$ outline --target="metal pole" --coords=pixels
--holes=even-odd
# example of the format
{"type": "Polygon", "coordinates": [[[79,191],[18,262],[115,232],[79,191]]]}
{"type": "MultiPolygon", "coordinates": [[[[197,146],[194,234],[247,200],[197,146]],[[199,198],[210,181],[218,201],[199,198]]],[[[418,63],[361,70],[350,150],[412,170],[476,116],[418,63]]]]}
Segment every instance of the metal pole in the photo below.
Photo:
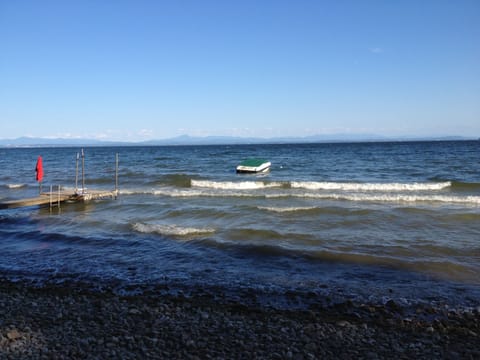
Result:
{"type": "Polygon", "coordinates": [[[85,155],[84,157],[84,152],[83,147],[81,151],[82,161],[82,194],[86,193],[85,192],[85,182],[84,165],[84,161],[85,155]]]}
{"type": "Polygon", "coordinates": [[[57,207],[58,205],[58,209],[60,212],[60,188],[61,190],[60,185],[58,185],[58,197],[57,201],[58,201],[57,207]]]}
{"type": "Polygon", "coordinates": [[[120,154],[116,153],[116,157],[115,174],[115,197],[119,196],[118,195],[118,171],[119,155],[120,154]]]}
{"type": "Polygon", "coordinates": [[[75,194],[79,193],[78,192],[78,166],[79,158],[79,154],[77,151],[76,158],[76,168],[75,185],[75,194]]]}
{"type": "Polygon", "coordinates": [[[50,212],[52,211],[53,201],[52,197],[53,195],[53,185],[50,185],[50,212]]]}

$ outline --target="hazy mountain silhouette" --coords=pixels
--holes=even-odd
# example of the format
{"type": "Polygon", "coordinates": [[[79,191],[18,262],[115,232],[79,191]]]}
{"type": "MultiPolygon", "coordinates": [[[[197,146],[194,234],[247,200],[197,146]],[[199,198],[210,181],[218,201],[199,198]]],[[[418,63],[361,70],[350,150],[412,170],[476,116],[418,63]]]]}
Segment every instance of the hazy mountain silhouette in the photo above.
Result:
{"type": "Polygon", "coordinates": [[[294,143],[356,142],[406,141],[429,141],[478,140],[477,136],[471,138],[459,136],[429,137],[389,137],[372,134],[340,134],[317,135],[302,137],[277,137],[269,138],[247,137],[217,136],[194,137],[186,135],[165,139],[133,142],[119,141],[105,141],[93,139],[69,138],[48,138],[22,137],[14,139],[0,139],[0,146],[7,147],[37,147],[50,146],[54,147],[71,146],[134,146],[149,145],[153,146],[166,145],[206,145],[251,144],[271,144],[294,143]]]}

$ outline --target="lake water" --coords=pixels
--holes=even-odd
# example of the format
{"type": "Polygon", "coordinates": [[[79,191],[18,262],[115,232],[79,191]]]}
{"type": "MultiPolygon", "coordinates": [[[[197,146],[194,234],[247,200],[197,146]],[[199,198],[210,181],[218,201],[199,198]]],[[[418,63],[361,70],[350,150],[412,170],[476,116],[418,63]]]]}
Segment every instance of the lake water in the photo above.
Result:
{"type": "MultiPolygon", "coordinates": [[[[141,147],[85,147],[85,189],[114,189],[115,154],[119,154],[119,199],[63,205],[60,210],[36,207],[0,210],[0,275],[12,279],[29,279],[39,282],[81,281],[99,287],[113,287],[119,291],[160,286],[173,290],[194,287],[222,288],[233,294],[251,291],[263,294],[272,301],[288,293],[309,294],[314,297],[382,302],[390,298],[407,303],[420,301],[461,306],[477,306],[480,301],[480,141],[422,142],[141,147]],[[235,166],[249,157],[261,157],[272,161],[271,171],[264,174],[236,174],[235,166]]],[[[34,196],[39,192],[34,170],[37,156],[42,154],[45,174],[42,190],[55,186],[74,189],[78,148],[0,148],[0,201],[34,196]]]]}

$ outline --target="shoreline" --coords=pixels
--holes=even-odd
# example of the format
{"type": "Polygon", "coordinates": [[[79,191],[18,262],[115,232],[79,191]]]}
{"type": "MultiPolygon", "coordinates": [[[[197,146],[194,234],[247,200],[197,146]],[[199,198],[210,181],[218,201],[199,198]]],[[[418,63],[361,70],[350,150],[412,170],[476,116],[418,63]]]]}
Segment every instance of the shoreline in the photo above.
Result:
{"type": "Polygon", "coordinates": [[[462,311],[423,305],[407,309],[392,300],[384,304],[356,304],[350,301],[328,305],[319,303],[306,309],[280,309],[259,304],[242,297],[236,300],[227,298],[220,288],[214,293],[197,289],[188,294],[163,294],[155,290],[133,295],[119,295],[108,289],[96,291],[74,284],[35,286],[25,282],[16,282],[0,279],[0,357],[11,359],[121,358],[182,359],[222,358],[243,359],[257,358],[272,359],[402,358],[445,358],[472,359],[480,357],[480,307],[462,311]]]}

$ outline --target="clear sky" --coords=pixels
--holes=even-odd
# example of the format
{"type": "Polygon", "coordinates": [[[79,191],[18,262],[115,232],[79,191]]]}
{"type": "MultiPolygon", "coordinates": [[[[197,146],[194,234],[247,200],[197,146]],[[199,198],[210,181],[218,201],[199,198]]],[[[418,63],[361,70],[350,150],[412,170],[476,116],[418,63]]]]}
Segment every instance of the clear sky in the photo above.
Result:
{"type": "Polygon", "coordinates": [[[142,1],[100,0],[56,1],[0,0],[0,138],[6,139],[24,136],[47,137],[77,137],[131,141],[168,138],[184,134],[195,136],[219,135],[267,137],[341,133],[395,136],[459,135],[480,137],[480,0],[399,0],[334,0],[324,1],[242,0],[142,1]]]}

